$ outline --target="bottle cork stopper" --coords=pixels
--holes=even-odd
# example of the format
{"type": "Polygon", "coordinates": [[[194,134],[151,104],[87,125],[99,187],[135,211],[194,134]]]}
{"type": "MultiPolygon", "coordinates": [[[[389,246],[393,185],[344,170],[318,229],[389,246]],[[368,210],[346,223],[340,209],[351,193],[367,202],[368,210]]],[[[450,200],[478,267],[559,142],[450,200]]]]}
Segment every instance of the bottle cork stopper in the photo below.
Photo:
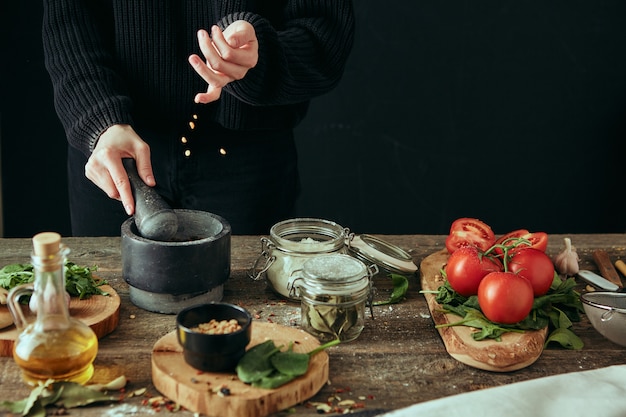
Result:
{"type": "Polygon", "coordinates": [[[35,255],[41,257],[47,257],[55,254],[59,252],[60,248],[61,235],[55,232],[43,232],[38,234],[33,237],[33,250],[35,255]]]}

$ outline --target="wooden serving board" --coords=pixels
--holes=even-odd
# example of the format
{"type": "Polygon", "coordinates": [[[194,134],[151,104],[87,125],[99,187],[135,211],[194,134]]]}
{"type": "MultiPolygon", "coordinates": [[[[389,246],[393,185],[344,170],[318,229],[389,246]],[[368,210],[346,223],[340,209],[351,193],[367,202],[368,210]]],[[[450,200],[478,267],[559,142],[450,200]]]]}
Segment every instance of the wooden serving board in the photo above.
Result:
{"type": "MultiPolygon", "coordinates": [[[[262,417],[285,409],[302,402],[316,394],[328,382],[329,372],[329,357],[326,351],[319,352],[311,357],[307,373],[275,389],[267,389],[255,388],[240,381],[234,373],[214,373],[198,371],[186,363],[175,331],[164,336],[154,344],[152,355],[152,377],[155,387],[165,396],[191,411],[209,416],[222,417],[262,417]],[[230,396],[220,396],[216,392],[221,387],[227,387],[230,391],[230,396]]],[[[307,353],[320,345],[319,341],[313,336],[298,328],[283,326],[278,324],[253,321],[251,331],[251,341],[248,348],[270,339],[278,346],[294,342],[293,351],[307,353]]]]}
{"type": "MultiPolygon", "coordinates": [[[[547,329],[532,331],[527,331],[523,333],[510,332],[503,335],[500,342],[491,339],[479,341],[474,340],[470,334],[475,330],[466,326],[438,327],[439,333],[449,354],[458,361],[479,369],[498,372],[505,372],[519,370],[532,364],[540,357],[546,339],[547,329]]],[[[448,251],[444,249],[430,255],[423,260],[420,265],[421,286],[423,291],[436,291],[444,282],[441,270],[447,262],[448,256],[448,251]]],[[[441,311],[441,305],[435,301],[435,294],[424,293],[435,325],[454,323],[460,320],[459,316],[452,314],[446,314],[441,311]]]]}
{"type": "MultiPolygon", "coordinates": [[[[104,285],[100,288],[109,294],[108,296],[100,295],[94,295],[88,298],[81,300],[75,297],[70,298],[70,315],[80,320],[91,327],[95,334],[100,338],[112,332],[117,326],[119,322],[120,298],[116,291],[108,285],[104,285]]],[[[15,325],[11,325],[0,330],[0,356],[8,357],[12,356],[12,350],[14,342],[19,333],[15,325]]],[[[2,305],[0,308],[0,318],[10,317],[7,305],[2,305]]]]}

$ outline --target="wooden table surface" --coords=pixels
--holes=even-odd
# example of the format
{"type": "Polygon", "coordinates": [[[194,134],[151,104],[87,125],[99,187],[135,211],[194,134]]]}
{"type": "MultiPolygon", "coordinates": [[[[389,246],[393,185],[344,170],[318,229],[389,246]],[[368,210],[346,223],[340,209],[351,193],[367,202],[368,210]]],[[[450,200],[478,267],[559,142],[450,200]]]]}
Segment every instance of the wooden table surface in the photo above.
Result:
{"type": "MultiPolygon", "coordinates": [[[[535,363],[524,369],[509,373],[495,373],[479,370],[457,362],[448,355],[431,319],[425,299],[419,292],[419,278],[411,280],[406,300],[398,304],[374,307],[374,320],[368,316],[363,334],[355,341],[330,349],[330,378],[327,385],[309,401],[324,402],[334,396],[361,402],[372,416],[376,410],[390,410],[405,407],[415,403],[475,390],[567,372],[588,370],[626,362],[626,349],[601,337],[585,318],[573,327],[586,346],[581,350],[575,351],[549,346],[535,363]]],[[[80,265],[98,265],[98,275],[107,280],[118,291],[122,301],[119,326],[113,333],[101,339],[92,382],[106,382],[124,374],[130,380],[125,392],[147,388],[146,395],[159,396],[151,381],[151,351],[155,341],[175,329],[175,316],[146,312],[129,302],[128,287],[121,274],[120,238],[65,238],[64,243],[72,250],[68,259],[80,265]]],[[[263,280],[253,281],[246,273],[259,255],[261,249],[260,236],[232,236],[232,273],[224,288],[224,301],[235,303],[246,308],[259,319],[296,327],[299,323],[299,304],[285,300],[271,291],[263,280]]],[[[626,258],[626,234],[595,234],[591,235],[569,235],[581,258],[581,268],[597,270],[591,254],[597,249],[605,249],[614,261],[626,258]]],[[[70,410],[72,417],[128,416],[154,416],[153,407],[143,404],[144,396],[127,398],[121,404],[84,407],[70,410]]],[[[378,236],[408,251],[418,265],[424,257],[443,248],[445,236],[419,235],[378,236]]],[[[1,357],[0,362],[0,400],[18,400],[27,396],[31,389],[22,383],[19,370],[11,357],[1,357]]],[[[0,265],[30,262],[31,239],[0,239],[0,265]]],[[[564,235],[551,235],[548,253],[552,255],[562,250],[564,235]]],[[[305,403],[294,407],[296,415],[311,416],[320,414],[305,403]]],[[[193,415],[188,411],[180,411],[179,416],[193,415]]],[[[580,281],[580,291],[586,286],[580,281]]]]}

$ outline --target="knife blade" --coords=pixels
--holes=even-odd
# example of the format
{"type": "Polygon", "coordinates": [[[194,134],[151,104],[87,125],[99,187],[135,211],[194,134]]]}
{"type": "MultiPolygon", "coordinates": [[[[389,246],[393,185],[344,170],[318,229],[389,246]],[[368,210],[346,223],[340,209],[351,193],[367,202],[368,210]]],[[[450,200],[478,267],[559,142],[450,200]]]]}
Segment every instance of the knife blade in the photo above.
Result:
{"type": "Polygon", "coordinates": [[[625,290],[623,288],[599,275],[589,270],[579,270],[577,275],[585,281],[603,290],[615,292],[622,292],[625,290]]]}

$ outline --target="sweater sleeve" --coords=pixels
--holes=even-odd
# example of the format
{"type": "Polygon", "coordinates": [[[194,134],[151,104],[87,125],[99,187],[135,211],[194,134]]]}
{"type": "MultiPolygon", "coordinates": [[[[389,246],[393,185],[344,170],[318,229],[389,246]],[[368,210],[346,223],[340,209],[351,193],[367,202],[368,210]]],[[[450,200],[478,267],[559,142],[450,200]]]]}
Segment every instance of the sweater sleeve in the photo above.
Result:
{"type": "Polygon", "coordinates": [[[110,52],[112,27],[107,27],[104,22],[113,22],[112,18],[104,17],[112,12],[102,0],[44,0],[44,10],[42,32],[46,67],[50,75],[54,89],[54,102],[56,111],[65,130],[69,143],[87,155],[92,151],[100,134],[110,126],[117,123],[131,123],[131,101],[125,91],[123,84],[112,68],[112,57],[110,52]]]}
{"type": "Polygon", "coordinates": [[[246,20],[254,26],[259,44],[259,59],[257,65],[241,80],[230,83],[225,87],[226,91],[243,102],[255,106],[280,106],[306,102],[333,89],[340,81],[353,44],[355,26],[352,0],[286,0],[282,17],[271,19],[249,12],[236,13],[225,16],[219,24],[223,28],[237,20],[246,20]]]}

